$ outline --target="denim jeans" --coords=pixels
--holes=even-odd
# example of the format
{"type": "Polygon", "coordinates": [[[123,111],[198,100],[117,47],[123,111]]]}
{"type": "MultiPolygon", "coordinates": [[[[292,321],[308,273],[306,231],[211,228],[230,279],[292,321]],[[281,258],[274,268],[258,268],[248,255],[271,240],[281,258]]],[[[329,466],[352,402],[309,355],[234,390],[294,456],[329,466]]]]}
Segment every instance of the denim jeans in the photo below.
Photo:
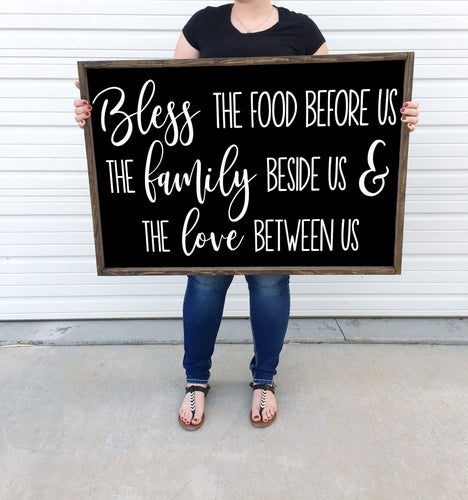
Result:
{"type": "MultiPolygon", "coordinates": [[[[233,275],[189,275],[183,306],[184,344],[184,356],[183,363],[188,383],[207,383],[210,375],[211,360],[219,327],[222,317],[226,294],[233,279],[233,275]]],[[[250,366],[254,383],[271,383],[276,371],[288,324],[290,308],[289,275],[246,275],[250,297],[250,315],[254,346],[254,354],[250,366]]]]}

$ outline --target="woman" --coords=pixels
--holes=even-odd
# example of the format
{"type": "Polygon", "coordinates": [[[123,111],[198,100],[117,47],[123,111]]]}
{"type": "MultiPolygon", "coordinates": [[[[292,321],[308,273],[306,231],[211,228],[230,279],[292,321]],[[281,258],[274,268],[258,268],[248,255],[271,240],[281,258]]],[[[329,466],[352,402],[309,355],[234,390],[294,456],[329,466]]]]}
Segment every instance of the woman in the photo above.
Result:
{"type": "MultiPolygon", "coordinates": [[[[266,56],[309,55],[324,55],[329,53],[324,37],[313,21],[306,16],[272,4],[270,0],[235,0],[233,4],[205,8],[194,14],[184,28],[175,48],[174,58],[266,56]]],[[[225,297],[233,277],[221,275],[204,275],[200,276],[189,276],[183,305],[184,339],[184,365],[187,380],[186,393],[179,412],[179,424],[189,431],[199,428],[204,420],[204,399],[209,387],[208,383],[214,346],[223,311],[225,297]]],[[[277,409],[273,382],[288,323],[290,302],[289,285],[289,275],[253,275],[246,277],[250,295],[250,312],[254,344],[254,355],[251,361],[253,397],[250,419],[255,426],[268,426],[274,421],[277,409]]],[[[407,102],[401,109],[401,120],[406,122],[409,130],[413,131],[418,120],[418,102],[407,102]]],[[[92,108],[85,100],[75,100],[76,121],[83,128],[92,108]]]]}

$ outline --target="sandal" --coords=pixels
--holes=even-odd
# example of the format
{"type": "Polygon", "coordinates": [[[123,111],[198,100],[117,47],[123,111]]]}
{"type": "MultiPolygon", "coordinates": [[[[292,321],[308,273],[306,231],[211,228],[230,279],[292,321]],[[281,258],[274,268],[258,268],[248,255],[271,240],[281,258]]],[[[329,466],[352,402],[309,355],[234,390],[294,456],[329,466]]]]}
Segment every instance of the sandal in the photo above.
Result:
{"type": "MultiPolygon", "coordinates": [[[[185,387],[185,394],[190,393],[190,409],[192,413],[192,419],[195,414],[195,391],[204,392],[205,398],[210,388],[209,384],[206,387],[193,385],[185,387]]],[[[187,424],[182,420],[180,416],[178,417],[179,423],[184,429],[189,430],[195,430],[201,427],[204,421],[204,412],[201,419],[201,421],[197,424],[187,424]]]]}
{"type": "Polygon", "coordinates": [[[253,425],[259,427],[266,427],[272,424],[276,418],[277,413],[276,411],[274,415],[268,422],[264,422],[262,418],[262,413],[264,409],[266,400],[267,391],[271,391],[274,395],[275,391],[275,383],[269,384],[254,384],[252,381],[249,385],[254,390],[258,389],[262,389],[261,401],[259,411],[260,416],[260,420],[258,421],[253,420],[252,415],[252,409],[250,415],[250,420],[253,425]]]}

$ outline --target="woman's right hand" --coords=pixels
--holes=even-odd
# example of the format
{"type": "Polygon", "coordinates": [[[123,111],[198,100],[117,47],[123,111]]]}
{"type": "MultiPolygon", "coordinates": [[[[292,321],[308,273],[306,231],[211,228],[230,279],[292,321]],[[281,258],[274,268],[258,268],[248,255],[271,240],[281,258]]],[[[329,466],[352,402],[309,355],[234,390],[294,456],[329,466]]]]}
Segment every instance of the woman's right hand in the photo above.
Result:
{"type": "MultiPolygon", "coordinates": [[[[74,101],[75,111],[75,118],[80,128],[84,128],[86,124],[86,119],[90,118],[90,113],[93,107],[85,100],[80,99],[74,101]]],[[[75,86],[80,90],[80,85],[78,81],[75,81],[75,86]]]]}

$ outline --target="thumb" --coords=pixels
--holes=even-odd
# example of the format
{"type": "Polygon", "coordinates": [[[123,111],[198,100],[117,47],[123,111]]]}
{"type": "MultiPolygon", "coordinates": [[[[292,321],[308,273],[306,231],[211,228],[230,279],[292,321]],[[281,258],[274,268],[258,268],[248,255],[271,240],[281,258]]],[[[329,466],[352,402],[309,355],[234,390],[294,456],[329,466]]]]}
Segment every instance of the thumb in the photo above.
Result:
{"type": "Polygon", "coordinates": [[[80,85],[79,81],[75,81],[75,86],[79,89],[80,89],[80,85]]]}

